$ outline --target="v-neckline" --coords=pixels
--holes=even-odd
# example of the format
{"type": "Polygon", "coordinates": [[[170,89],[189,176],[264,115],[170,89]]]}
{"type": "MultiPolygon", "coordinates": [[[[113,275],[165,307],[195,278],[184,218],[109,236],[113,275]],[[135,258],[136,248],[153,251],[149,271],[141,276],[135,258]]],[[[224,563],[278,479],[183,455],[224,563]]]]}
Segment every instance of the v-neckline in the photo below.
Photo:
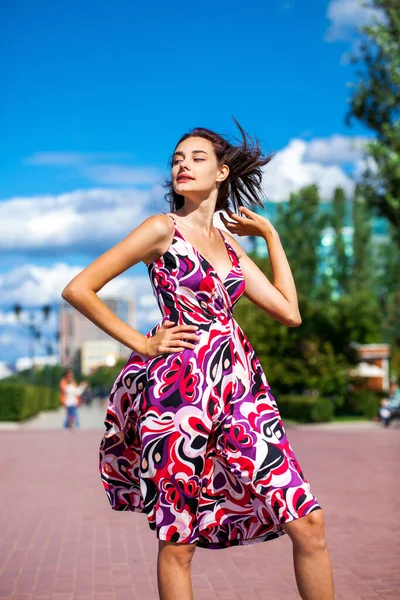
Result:
{"type": "Polygon", "coordinates": [[[169,214],[167,215],[173,220],[175,228],[186,244],[191,247],[200,260],[204,260],[211,268],[215,274],[218,280],[223,284],[224,284],[235,268],[232,260],[230,250],[224,236],[219,228],[216,227],[220,234],[223,240],[226,250],[228,254],[228,257],[231,263],[231,268],[227,275],[222,279],[217,272],[215,268],[206,257],[203,256],[186,238],[180,231],[177,226],[176,220],[169,214]]]}

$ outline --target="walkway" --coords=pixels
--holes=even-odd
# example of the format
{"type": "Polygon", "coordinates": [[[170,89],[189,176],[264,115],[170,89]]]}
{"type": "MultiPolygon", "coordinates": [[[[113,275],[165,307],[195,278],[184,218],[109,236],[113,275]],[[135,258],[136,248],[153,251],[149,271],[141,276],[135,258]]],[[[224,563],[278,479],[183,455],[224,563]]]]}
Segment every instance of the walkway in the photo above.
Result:
{"type": "MultiPolygon", "coordinates": [[[[80,413],[84,427],[81,431],[67,431],[60,428],[63,411],[44,416],[27,426],[0,431],[2,506],[0,517],[0,561],[2,568],[0,579],[0,600],[156,600],[156,563],[157,541],[143,514],[111,511],[100,480],[97,463],[104,411],[95,406],[80,413]]],[[[400,535],[399,502],[400,488],[398,463],[400,446],[399,427],[385,430],[375,424],[370,426],[318,427],[287,427],[288,436],[305,474],[324,509],[328,542],[333,563],[337,600],[393,600],[399,597],[400,582],[399,563],[400,535]]],[[[290,537],[284,537],[247,547],[235,547],[216,551],[197,549],[192,567],[196,600],[294,600],[299,598],[295,582],[290,537]]]]}

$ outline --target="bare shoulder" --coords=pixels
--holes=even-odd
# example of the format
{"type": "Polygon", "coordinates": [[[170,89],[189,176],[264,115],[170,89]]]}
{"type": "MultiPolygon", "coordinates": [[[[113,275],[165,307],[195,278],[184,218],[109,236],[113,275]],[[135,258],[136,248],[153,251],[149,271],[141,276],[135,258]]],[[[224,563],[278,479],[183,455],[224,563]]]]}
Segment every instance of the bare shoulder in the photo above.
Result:
{"type": "Polygon", "coordinates": [[[147,228],[154,230],[158,233],[167,233],[174,229],[174,224],[172,219],[166,214],[156,214],[148,217],[142,222],[140,226],[144,226],[147,228]]]}
{"type": "Polygon", "coordinates": [[[225,229],[221,229],[222,232],[224,236],[228,242],[234,249],[239,259],[247,255],[246,254],[246,253],[240,244],[234,236],[225,229]]]}
{"type": "Polygon", "coordinates": [[[91,290],[96,293],[107,283],[142,260],[146,265],[156,260],[165,253],[172,243],[173,238],[174,224],[171,218],[166,215],[160,214],[149,216],[136,227],[123,239],[96,259],[70,281],[62,293],[62,297],[67,300],[79,294],[81,290],[91,290]]]}
{"type": "Polygon", "coordinates": [[[165,253],[171,244],[174,230],[174,221],[166,214],[156,214],[148,217],[141,223],[139,227],[147,238],[148,242],[148,250],[143,260],[146,264],[155,260],[165,253]]]}

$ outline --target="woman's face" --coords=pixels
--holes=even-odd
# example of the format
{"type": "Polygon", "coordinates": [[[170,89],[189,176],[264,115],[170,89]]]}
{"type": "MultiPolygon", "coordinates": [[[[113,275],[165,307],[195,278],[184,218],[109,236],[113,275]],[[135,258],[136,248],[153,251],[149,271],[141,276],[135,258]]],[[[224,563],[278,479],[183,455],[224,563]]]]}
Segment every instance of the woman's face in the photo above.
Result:
{"type": "Polygon", "coordinates": [[[200,137],[189,137],[179,144],[175,150],[172,160],[172,181],[175,192],[189,198],[196,198],[201,197],[207,198],[214,189],[218,190],[218,184],[226,178],[229,172],[229,168],[226,164],[221,167],[218,166],[216,157],[212,143],[205,139],[200,137]],[[189,178],[182,180],[177,178],[184,174],[189,178]]]}

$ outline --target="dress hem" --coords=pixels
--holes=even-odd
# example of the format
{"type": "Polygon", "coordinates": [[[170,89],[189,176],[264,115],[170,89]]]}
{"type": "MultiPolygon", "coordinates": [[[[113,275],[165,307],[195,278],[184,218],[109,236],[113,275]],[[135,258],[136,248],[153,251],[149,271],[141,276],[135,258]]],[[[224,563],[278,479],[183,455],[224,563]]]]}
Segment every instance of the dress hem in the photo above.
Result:
{"type": "MultiPolygon", "coordinates": [[[[190,545],[194,543],[200,548],[214,550],[224,549],[235,546],[245,546],[270,541],[288,534],[286,532],[281,526],[304,517],[316,510],[322,510],[322,507],[318,504],[314,504],[308,512],[303,515],[294,517],[282,524],[276,524],[278,529],[269,533],[251,538],[244,538],[230,540],[226,542],[212,542],[208,543],[200,540],[192,542],[174,542],[175,544],[190,545]]],[[[139,512],[143,514],[147,514],[140,507],[127,505],[118,507],[111,505],[112,510],[119,512],[139,512]]],[[[156,525],[148,522],[149,527],[151,531],[155,531],[157,540],[171,542],[172,540],[160,536],[156,525]]]]}

